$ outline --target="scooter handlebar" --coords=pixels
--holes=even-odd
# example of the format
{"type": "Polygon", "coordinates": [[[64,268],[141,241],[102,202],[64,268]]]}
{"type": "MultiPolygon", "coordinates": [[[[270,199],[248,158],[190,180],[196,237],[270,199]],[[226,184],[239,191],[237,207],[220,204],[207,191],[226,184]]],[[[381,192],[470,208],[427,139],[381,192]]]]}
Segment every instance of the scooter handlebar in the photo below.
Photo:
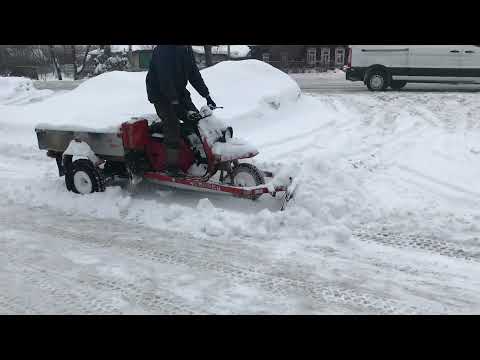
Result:
{"type": "MultiPolygon", "coordinates": [[[[209,106],[209,109],[213,111],[214,110],[218,109],[222,109],[225,107],[220,106],[212,107],[209,106]]],[[[203,114],[200,119],[199,117],[199,120],[209,117],[211,115],[207,115],[203,116],[203,114]]]]}

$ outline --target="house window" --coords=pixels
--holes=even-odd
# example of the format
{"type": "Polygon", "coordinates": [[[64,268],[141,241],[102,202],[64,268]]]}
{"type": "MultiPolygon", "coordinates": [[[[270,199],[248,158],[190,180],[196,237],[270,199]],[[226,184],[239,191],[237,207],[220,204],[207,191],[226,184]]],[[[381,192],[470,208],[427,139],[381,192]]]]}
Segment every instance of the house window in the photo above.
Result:
{"type": "Polygon", "coordinates": [[[345,59],[345,49],[343,48],[337,48],[336,47],[335,52],[336,65],[344,65],[345,59]]]}
{"type": "Polygon", "coordinates": [[[316,59],[317,49],[315,48],[309,48],[307,51],[307,64],[310,65],[315,65],[316,63],[316,59]]]}
{"type": "Polygon", "coordinates": [[[284,52],[282,52],[281,55],[281,62],[283,67],[288,67],[288,53],[284,52]]]}
{"type": "Polygon", "coordinates": [[[270,53],[263,53],[262,56],[262,60],[267,63],[271,62],[270,61],[270,53]]]}
{"type": "Polygon", "coordinates": [[[330,62],[330,49],[328,48],[322,48],[321,51],[321,64],[324,65],[328,66],[330,62]]]}

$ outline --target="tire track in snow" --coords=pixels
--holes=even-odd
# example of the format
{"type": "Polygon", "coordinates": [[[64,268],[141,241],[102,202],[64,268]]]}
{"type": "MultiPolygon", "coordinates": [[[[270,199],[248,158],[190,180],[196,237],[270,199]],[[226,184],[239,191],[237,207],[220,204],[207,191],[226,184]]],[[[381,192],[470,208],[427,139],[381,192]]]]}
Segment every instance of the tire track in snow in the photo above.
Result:
{"type": "MultiPolygon", "coordinates": [[[[45,228],[36,225],[36,230],[60,237],[79,241],[86,248],[111,247],[121,249],[123,253],[136,258],[140,258],[164,264],[181,265],[208,272],[213,272],[231,280],[252,286],[256,286],[272,294],[288,297],[297,296],[305,297],[321,304],[333,303],[369,312],[390,314],[444,312],[445,308],[439,308],[435,305],[423,307],[416,307],[391,299],[385,298],[359,290],[332,284],[295,279],[288,277],[268,274],[252,266],[250,267],[237,266],[230,262],[217,261],[221,258],[232,258],[218,253],[218,249],[210,251],[203,248],[199,251],[193,251],[195,240],[187,235],[182,235],[167,231],[161,231],[166,236],[175,239],[173,245],[161,240],[162,252],[148,243],[147,238],[155,239],[156,235],[155,231],[145,228],[141,229],[142,241],[117,241],[113,239],[115,233],[95,239],[86,232],[71,232],[68,227],[58,228],[49,225],[45,228]],[[180,244],[185,243],[182,249],[178,250],[180,244]],[[179,242],[181,236],[187,237],[179,242]]],[[[106,288],[117,290],[124,288],[130,288],[128,294],[133,294],[144,290],[131,283],[109,281],[88,275],[89,278],[94,279],[93,283],[101,288],[106,288]]],[[[158,295],[149,293],[145,295],[146,303],[152,305],[151,301],[159,303],[158,295]]],[[[161,303],[166,304],[181,304],[181,299],[167,298],[161,303]]],[[[98,220],[92,219],[93,224],[98,220]]]]}
{"type": "Polygon", "coordinates": [[[0,315],[30,314],[34,314],[38,312],[38,310],[26,304],[24,300],[18,296],[8,296],[5,294],[0,294],[0,315]]]}
{"type": "Polygon", "coordinates": [[[143,309],[147,309],[151,311],[155,314],[166,314],[170,315],[179,314],[209,314],[205,312],[197,310],[188,305],[180,298],[172,294],[167,290],[158,287],[153,291],[146,291],[144,287],[139,286],[132,282],[115,279],[107,279],[91,274],[85,274],[83,277],[84,281],[88,281],[88,285],[100,290],[108,290],[118,294],[124,299],[128,300],[130,304],[137,305],[141,305],[143,309]],[[168,295],[159,295],[158,292],[164,292],[168,295]]]}
{"type": "Polygon", "coordinates": [[[352,308],[366,310],[376,313],[391,314],[445,312],[445,308],[423,307],[411,306],[395,300],[382,297],[355,289],[332,284],[301,280],[283,276],[268,274],[253,268],[240,267],[229,263],[214,261],[207,258],[205,253],[197,254],[190,251],[179,253],[167,253],[148,248],[135,247],[138,256],[147,258],[153,261],[158,261],[163,263],[182,264],[195,268],[217,272],[236,281],[240,280],[245,283],[257,286],[273,294],[287,297],[295,294],[306,297],[323,304],[328,303],[340,304],[352,308]]]}
{"type": "Polygon", "coordinates": [[[359,229],[352,234],[362,241],[381,244],[402,249],[413,249],[421,251],[430,252],[452,258],[463,260],[469,262],[480,262],[480,252],[477,253],[471,252],[462,247],[437,238],[424,235],[420,233],[414,233],[408,234],[395,232],[387,230],[383,230],[359,229]]]}
{"type": "MultiPolygon", "coordinates": [[[[16,277],[17,281],[20,276],[24,285],[32,285],[46,293],[46,298],[40,309],[31,309],[30,313],[50,313],[52,309],[56,309],[55,313],[96,314],[119,314],[123,313],[122,309],[106,299],[102,299],[99,295],[106,290],[110,291],[118,295],[136,305],[140,305],[156,314],[201,314],[205,312],[192,309],[180,298],[172,294],[167,290],[156,286],[155,291],[148,291],[133,282],[104,278],[88,273],[82,273],[78,276],[70,276],[60,271],[48,262],[40,264],[38,262],[34,265],[31,258],[9,250],[5,247],[0,256],[6,255],[9,266],[13,270],[6,270],[11,273],[10,278],[16,277]],[[168,295],[159,295],[158,292],[162,292],[168,295]]],[[[15,313],[24,312],[24,306],[13,298],[11,300],[15,306],[7,308],[15,313]]],[[[81,243],[79,248],[88,249],[95,248],[81,243]]]]}
{"type": "Polygon", "coordinates": [[[466,195],[470,198],[472,197],[480,200],[480,193],[474,192],[453,184],[448,183],[434,178],[428,175],[422,173],[416,170],[411,168],[404,165],[398,165],[397,163],[396,167],[400,170],[423,180],[434,184],[438,186],[443,187],[451,191],[466,195]]]}
{"type": "MultiPolygon", "coordinates": [[[[23,286],[34,287],[41,297],[40,305],[33,309],[32,313],[53,314],[113,314],[119,312],[105,300],[100,299],[85,289],[79,286],[74,281],[68,280],[66,276],[61,276],[49,267],[34,265],[30,258],[23,258],[11,252],[6,251],[2,251],[2,255],[6,254],[8,258],[9,266],[7,270],[10,274],[11,278],[16,277],[17,284],[20,278],[23,286]]],[[[25,304],[17,301],[14,303],[17,308],[22,308],[25,304]]]]}

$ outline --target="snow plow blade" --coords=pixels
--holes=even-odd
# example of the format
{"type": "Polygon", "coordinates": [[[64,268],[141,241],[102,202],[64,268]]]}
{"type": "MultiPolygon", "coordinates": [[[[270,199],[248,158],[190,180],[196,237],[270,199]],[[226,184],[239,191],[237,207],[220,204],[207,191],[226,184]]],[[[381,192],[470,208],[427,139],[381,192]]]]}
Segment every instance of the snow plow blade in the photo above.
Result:
{"type": "Polygon", "coordinates": [[[287,188],[283,197],[282,202],[282,206],[280,210],[283,211],[285,210],[289,201],[293,198],[298,187],[298,180],[291,178],[290,179],[290,184],[287,188]]]}

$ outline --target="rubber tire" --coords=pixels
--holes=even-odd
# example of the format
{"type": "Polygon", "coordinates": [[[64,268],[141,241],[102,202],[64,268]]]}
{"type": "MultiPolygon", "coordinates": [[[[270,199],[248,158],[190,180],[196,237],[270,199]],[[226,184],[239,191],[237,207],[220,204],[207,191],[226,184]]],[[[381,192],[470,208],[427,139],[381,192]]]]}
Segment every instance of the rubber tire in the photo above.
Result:
{"type": "Polygon", "coordinates": [[[367,73],[366,82],[365,80],[368,89],[371,91],[384,91],[388,86],[388,77],[387,73],[383,70],[379,69],[374,69],[367,73]],[[381,88],[377,89],[372,87],[371,82],[371,81],[374,76],[381,76],[383,79],[383,85],[381,88]]]}
{"type": "Polygon", "coordinates": [[[86,159],[79,159],[74,162],[69,166],[69,170],[65,175],[65,180],[66,186],[69,191],[73,191],[74,193],[81,194],[76,188],[74,182],[74,176],[76,172],[81,171],[85,172],[89,177],[92,184],[92,189],[91,193],[96,192],[101,192],[105,191],[105,182],[103,177],[99,171],[95,167],[91,161],[86,159]]]}
{"type": "Polygon", "coordinates": [[[392,80],[390,84],[390,87],[394,90],[399,90],[406,86],[407,82],[408,81],[398,80],[392,80]]]}
{"type": "MultiPolygon", "coordinates": [[[[232,181],[234,182],[235,177],[240,173],[247,173],[252,176],[255,181],[255,186],[261,185],[265,184],[265,180],[263,172],[253,165],[248,163],[241,163],[239,164],[234,169],[232,175],[232,181]]],[[[255,196],[251,199],[254,200],[258,199],[261,195],[253,195],[255,196]]]]}

